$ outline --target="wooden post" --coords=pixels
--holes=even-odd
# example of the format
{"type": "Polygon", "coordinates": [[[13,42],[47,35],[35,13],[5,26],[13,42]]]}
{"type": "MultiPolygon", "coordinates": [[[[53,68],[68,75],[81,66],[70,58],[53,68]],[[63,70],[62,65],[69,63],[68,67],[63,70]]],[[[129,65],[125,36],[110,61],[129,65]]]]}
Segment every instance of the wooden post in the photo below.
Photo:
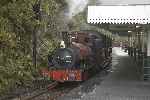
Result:
{"type": "MultiPolygon", "coordinates": [[[[36,69],[37,67],[37,49],[36,51],[37,47],[37,33],[39,30],[39,23],[38,23],[37,27],[36,25],[32,34],[32,39],[33,49],[32,47],[33,53],[32,51],[33,55],[33,59],[32,57],[33,65],[36,69]]],[[[41,20],[41,14],[40,10],[41,0],[36,0],[35,4],[33,6],[33,10],[35,14],[34,19],[38,20],[39,22],[41,20]]]]}

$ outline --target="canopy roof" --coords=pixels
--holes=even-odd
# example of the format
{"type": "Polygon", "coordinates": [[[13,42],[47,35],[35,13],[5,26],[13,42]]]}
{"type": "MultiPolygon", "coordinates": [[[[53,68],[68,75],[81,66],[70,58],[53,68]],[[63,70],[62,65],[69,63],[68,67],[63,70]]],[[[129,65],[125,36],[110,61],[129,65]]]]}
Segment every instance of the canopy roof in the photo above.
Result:
{"type": "Polygon", "coordinates": [[[150,5],[116,5],[118,6],[114,5],[104,5],[100,6],[88,6],[88,17],[87,19],[88,23],[101,24],[101,23],[116,24],[149,24],[150,22],[150,5]]]}

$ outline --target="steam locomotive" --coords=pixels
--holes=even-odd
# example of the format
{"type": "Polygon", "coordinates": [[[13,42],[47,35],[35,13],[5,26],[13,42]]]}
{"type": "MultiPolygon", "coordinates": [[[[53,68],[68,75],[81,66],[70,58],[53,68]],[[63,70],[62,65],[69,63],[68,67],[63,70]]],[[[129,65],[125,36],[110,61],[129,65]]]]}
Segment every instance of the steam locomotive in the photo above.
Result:
{"type": "Polygon", "coordinates": [[[86,80],[90,77],[97,72],[98,72],[106,67],[109,61],[110,63],[111,59],[111,39],[97,32],[89,31],[75,31],[73,32],[64,32],[62,33],[63,41],[61,44],[60,48],[57,48],[53,54],[48,56],[48,59],[49,65],[47,69],[42,70],[42,75],[45,77],[51,78],[53,80],[61,82],[70,81],[82,81],[86,80]]]}

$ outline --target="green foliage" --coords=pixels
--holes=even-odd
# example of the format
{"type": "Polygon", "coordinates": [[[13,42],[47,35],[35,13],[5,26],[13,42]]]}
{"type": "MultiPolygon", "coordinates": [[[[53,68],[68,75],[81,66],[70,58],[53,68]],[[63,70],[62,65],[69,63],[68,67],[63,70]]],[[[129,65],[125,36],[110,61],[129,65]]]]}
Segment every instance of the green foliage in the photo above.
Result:
{"type": "Polygon", "coordinates": [[[75,16],[74,17],[72,20],[71,24],[72,24],[71,28],[74,30],[82,30],[82,28],[87,26],[88,25],[86,21],[86,15],[85,11],[83,12],[81,12],[75,16]]]}
{"type": "Polygon", "coordinates": [[[55,28],[53,27],[57,26],[56,21],[57,16],[61,8],[66,4],[63,0],[59,4],[58,0],[41,0],[41,5],[42,19],[41,21],[37,20],[34,18],[35,14],[33,10],[33,5],[35,4],[36,0],[0,0],[0,94],[7,88],[12,85],[17,84],[22,84],[27,80],[34,79],[33,75],[35,75],[38,71],[38,69],[34,68],[32,62],[32,35],[34,31],[35,33],[36,32],[39,40],[38,43],[38,49],[37,47],[38,55],[38,64],[39,62],[38,68],[39,68],[46,65],[47,58],[47,54],[52,51],[56,48],[58,43],[56,38],[54,38],[56,32],[57,34],[57,27],[55,28]],[[38,28],[41,32],[39,33],[35,31],[35,27],[39,27],[38,28]],[[46,44],[46,46],[42,45],[46,44]],[[47,31],[43,30],[46,29],[47,31]],[[42,17],[45,16],[47,17],[42,17]],[[42,43],[40,42],[43,41],[42,43]]]}

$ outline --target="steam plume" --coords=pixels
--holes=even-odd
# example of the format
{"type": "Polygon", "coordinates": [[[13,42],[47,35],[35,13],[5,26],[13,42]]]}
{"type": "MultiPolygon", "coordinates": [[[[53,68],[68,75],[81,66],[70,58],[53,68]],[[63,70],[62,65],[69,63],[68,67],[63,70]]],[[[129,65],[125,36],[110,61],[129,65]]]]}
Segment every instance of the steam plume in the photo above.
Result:
{"type": "Polygon", "coordinates": [[[71,18],[80,12],[82,12],[88,3],[88,0],[66,0],[67,4],[68,2],[69,8],[68,16],[71,20],[71,18]]]}

